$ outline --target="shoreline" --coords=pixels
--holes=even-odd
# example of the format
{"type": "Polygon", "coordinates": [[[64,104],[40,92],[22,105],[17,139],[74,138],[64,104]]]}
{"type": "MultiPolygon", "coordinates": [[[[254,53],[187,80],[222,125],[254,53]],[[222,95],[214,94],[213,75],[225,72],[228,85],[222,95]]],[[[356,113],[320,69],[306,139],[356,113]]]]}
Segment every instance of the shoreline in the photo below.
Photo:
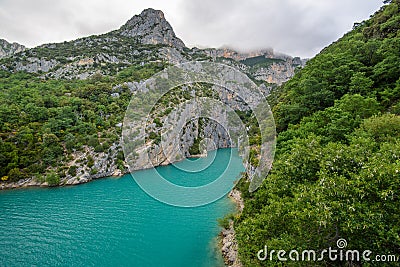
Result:
{"type": "MultiPolygon", "coordinates": [[[[238,256],[238,246],[236,238],[236,234],[234,228],[234,222],[230,221],[228,229],[222,229],[219,235],[219,242],[220,248],[224,261],[225,265],[229,267],[243,267],[238,256]]],[[[237,212],[235,213],[241,213],[244,207],[244,202],[241,196],[241,192],[237,189],[233,188],[227,196],[236,204],[237,212]]]]}
{"type": "Polygon", "coordinates": [[[207,157],[208,154],[198,154],[194,155],[191,155],[187,156],[188,159],[193,158],[191,159],[196,159],[203,158],[207,157]]]}
{"type": "MultiPolygon", "coordinates": [[[[130,172],[116,170],[112,173],[108,173],[98,174],[91,177],[84,179],[75,180],[75,183],[67,183],[61,184],[54,186],[49,186],[47,182],[40,183],[33,177],[18,181],[19,182],[8,183],[0,182],[0,190],[6,190],[34,188],[46,188],[70,186],[74,186],[87,183],[97,179],[114,178],[119,178],[130,172]]],[[[223,228],[217,237],[219,248],[223,259],[226,266],[231,267],[243,267],[238,256],[238,245],[236,239],[236,234],[234,229],[234,225],[233,221],[230,221],[228,229],[223,228]]],[[[236,213],[241,213],[244,207],[244,202],[241,196],[241,192],[237,189],[233,188],[228,194],[228,198],[235,203],[236,207],[236,213]]]]}
{"type": "Polygon", "coordinates": [[[72,183],[68,183],[68,179],[65,183],[60,183],[59,185],[51,186],[46,182],[42,182],[38,181],[33,177],[19,180],[20,181],[8,183],[0,182],[0,191],[3,190],[24,189],[31,188],[54,188],[68,186],[74,186],[84,184],[95,180],[109,178],[118,178],[124,175],[130,173],[125,171],[121,171],[118,169],[113,172],[109,172],[95,175],[85,178],[79,179],[75,179],[72,183]]]}
{"type": "MultiPolygon", "coordinates": [[[[69,186],[84,184],[98,179],[113,177],[120,177],[131,172],[125,164],[125,170],[119,170],[114,164],[111,166],[111,170],[109,169],[105,172],[94,174],[89,174],[89,171],[86,171],[85,175],[81,176],[67,177],[60,181],[59,185],[54,185],[50,186],[47,182],[42,182],[38,181],[36,177],[25,178],[15,182],[8,182],[0,181],[0,190],[7,190],[29,188],[39,187],[42,188],[47,188],[69,186]]],[[[165,166],[188,159],[197,159],[204,158],[208,156],[208,152],[214,151],[220,149],[226,149],[224,148],[220,148],[208,151],[207,153],[192,155],[180,160],[174,162],[160,163],[159,165],[150,167],[144,167],[133,171],[140,171],[148,169],[155,168],[162,166],[165,166]]],[[[94,157],[93,153],[89,154],[94,157]]],[[[229,147],[232,149],[233,147],[229,147]]]]}

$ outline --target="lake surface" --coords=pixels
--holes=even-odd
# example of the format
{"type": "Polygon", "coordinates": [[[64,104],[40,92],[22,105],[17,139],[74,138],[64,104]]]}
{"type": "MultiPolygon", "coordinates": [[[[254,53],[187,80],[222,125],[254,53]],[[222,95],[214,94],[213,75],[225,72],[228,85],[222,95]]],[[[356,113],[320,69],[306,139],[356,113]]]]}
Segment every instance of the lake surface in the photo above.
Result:
{"type": "MultiPolygon", "coordinates": [[[[20,189],[0,192],[0,266],[136,266],[140,267],[163,266],[223,266],[222,258],[216,244],[215,238],[220,230],[216,220],[235,210],[234,205],[226,196],[210,204],[194,208],[185,208],[168,205],[158,201],[147,195],[136,183],[129,174],[119,178],[107,178],[76,186],[55,188],[20,189]]],[[[222,173],[227,167],[220,163],[232,153],[237,160],[237,149],[222,149],[212,152],[206,159],[197,159],[195,163],[208,165],[203,171],[184,176],[180,167],[193,166],[193,160],[186,160],[178,164],[178,167],[170,166],[160,167],[156,170],[168,175],[169,180],[189,186],[196,186],[210,182],[216,173],[222,173]],[[205,164],[210,157],[215,157],[215,163],[205,164]]],[[[229,170],[239,175],[244,169],[241,164],[229,165],[229,170]]],[[[139,172],[141,177],[147,175],[151,177],[153,169],[139,172]]]]}

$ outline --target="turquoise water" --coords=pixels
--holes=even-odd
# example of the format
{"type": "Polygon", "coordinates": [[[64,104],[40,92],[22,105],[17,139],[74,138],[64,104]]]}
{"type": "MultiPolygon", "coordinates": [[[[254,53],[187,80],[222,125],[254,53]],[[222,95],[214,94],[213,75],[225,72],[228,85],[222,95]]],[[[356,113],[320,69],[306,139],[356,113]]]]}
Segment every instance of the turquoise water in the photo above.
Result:
{"type": "MultiPolygon", "coordinates": [[[[78,186],[45,189],[23,189],[0,192],[0,266],[146,266],[224,266],[214,241],[219,231],[217,219],[234,210],[234,205],[228,198],[224,197],[210,204],[194,208],[183,208],[171,206],[155,200],[142,191],[130,175],[119,178],[102,179],[78,186]]],[[[189,186],[192,179],[195,185],[210,181],[211,177],[204,174],[219,172],[225,167],[216,160],[217,164],[212,164],[205,170],[196,175],[190,174],[190,179],[181,182],[189,186]]],[[[182,170],[173,166],[158,167],[157,171],[169,173],[171,181],[182,175],[182,170]]],[[[230,155],[230,149],[219,149],[215,159],[222,160],[230,155]]],[[[243,166],[236,164],[228,167],[238,174],[243,170],[243,166]]],[[[140,174],[152,175],[152,169],[140,174]]],[[[199,159],[196,163],[201,164],[208,159],[199,159]]],[[[188,160],[179,164],[193,164],[188,160]]],[[[235,159],[238,151],[233,150],[235,159]]]]}

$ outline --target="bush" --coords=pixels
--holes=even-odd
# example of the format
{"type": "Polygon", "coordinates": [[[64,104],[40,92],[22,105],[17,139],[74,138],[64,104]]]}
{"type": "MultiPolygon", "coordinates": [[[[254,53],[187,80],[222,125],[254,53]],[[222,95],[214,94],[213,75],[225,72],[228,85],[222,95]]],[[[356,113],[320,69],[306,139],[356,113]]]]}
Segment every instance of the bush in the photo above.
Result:
{"type": "Polygon", "coordinates": [[[125,169],[124,162],[122,160],[118,159],[116,161],[117,168],[121,170],[124,170],[125,169]]]}
{"type": "Polygon", "coordinates": [[[99,153],[104,152],[104,149],[102,145],[99,144],[97,145],[96,146],[94,149],[95,152],[99,153]]]}
{"type": "Polygon", "coordinates": [[[77,172],[77,166],[74,165],[70,167],[68,171],[68,174],[72,176],[76,176],[77,172]]]}
{"type": "Polygon", "coordinates": [[[22,178],[22,175],[19,169],[18,168],[15,168],[11,169],[8,173],[8,180],[11,181],[17,181],[22,178]]]}
{"type": "Polygon", "coordinates": [[[95,147],[99,145],[98,138],[96,136],[92,136],[90,137],[89,137],[88,141],[88,145],[95,148],[95,147]]]}
{"type": "Polygon", "coordinates": [[[224,218],[219,218],[217,219],[218,223],[219,226],[225,229],[228,229],[230,225],[230,222],[234,220],[235,217],[233,213],[229,214],[223,217],[224,218]]]}
{"type": "Polygon", "coordinates": [[[124,159],[124,155],[122,151],[118,151],[116,159],[117,158],[119,160],[123,161],[124,159]]]}
{"type": "Polygon", "coordinates": [[[94,166],[94,161],[93,157],[89,155],[87,158],[88,162],[87,160],[87,166],[90,168],[94,166]]]}
{"type": "Polygon", "coordinates": [[[162,127],[163,125],[163,124],[160,120],[160,118],[156,118],[152,121],[156,124],[157,127],[162,127]]]}
{"type": "Polygon", "coordinates": [[[47,182],[49,186],[55,186],[59,185],[60,181],[60,179],[59,175],[54,172],[49,173],[46,177],[46,182],[47,182]]]}

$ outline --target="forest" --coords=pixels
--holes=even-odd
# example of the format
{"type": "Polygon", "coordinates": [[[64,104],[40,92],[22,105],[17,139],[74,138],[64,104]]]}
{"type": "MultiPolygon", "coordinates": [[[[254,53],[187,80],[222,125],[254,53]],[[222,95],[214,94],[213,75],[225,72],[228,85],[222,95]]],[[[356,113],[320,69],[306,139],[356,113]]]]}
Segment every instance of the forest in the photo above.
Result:
{"type": "MultiPolygon", "coordinates": [[[[273,90],[268,97],[274,116],[278,135],[274,161],[271,171],[257,191],[249,193],[247,180],[242,178],[236,187],[241,191],[245,204],[243,212],[232,216],[239,246],[239,256],[244,266],[309,265],[309,262],[259,261],[256,253],[265,246],[275,250],[312,249],[317,251],[336,246],[336,241],[342,238],[348,242],[347,249],[370,250],[377,254],[400,254],[400,60],[400,0],[387,1],[369,20],[354,24],[353,30],[323,50],[313,58],[287,82],[273,90]]],[[[76,168],[66,166],[75,151],[84,150],[87,145],[97,152],[110,151],[110,146],[120,139],[121,129],[115,126],[121,123],[132,94],[128,86],[118,86],[126,82],[145,80],[166,67],[166,62],[155,62],[142,65],[132,65],[120,71],[110,71],[110,75],[94,75],[87,80],[69,79],[51,79],[39,73],[13,72],[0,68],[0,179],[4,182],[15,182],[21,179],[34,177],[51,185],[58,185],[62,176],[76,174],[76,168]]],[[[249,139],[253,149],[259,144],[260,136],[256,122],[249,113],[238,113],[249,124],[249,139]]],[[[373,264],[366,262],[331,262],[325,260],[312,265],[368,266],[373,264]]],[[[250,65],[268,65],[275,61],[255,59],[246,63],[250,65]]],[[[260,160],[252,149],[250,161],[255,167],[260,160]]],[[[123,153],[116,160],[115,164],[123,169],[123,153]]],[[[86,164],[93,167],[93,159],[88,158],[86,164]]],[[[155,132],[150,139],[160,140],[155,132]]],[[[48,50],[35,49],[37,54],[48,50]]],[[[194,147],[193,154],[199,153],[198,148],[194,147]]],[[[155,119],[154,124],[162,124],[155,119]]]]}
{"type": "MultiPolygon", "coordinates": [[[[289,81],[268,96],[275,118],[278,135],[276,154],[272,169],[261,187],[254,193],[247,192],[248,185],[243,178],[237,186],[241,191],[245,202],[244,211],[234,217],[240,258],[244,266],[309,266],[310,262],[279,262],[276,258],[271,261],[261,261],[257,259],[257,252],[266,246],[270,249],[289,251],[293,249],[303,250],[310,249],[321,251],[329,247],[335,248],[337,240],[343,238],[348,242],[346,249],[371,250],[374,254],[399,255],[400,249],[400,92],[400,0],[388,2],[369,19],[354,25],[353,30],[323,50],[314,58],[289,81]]],[[[345,262],[330,262],[327,257],[324,261],[312,262],[313,266],[368,266],[374,263],[361,261],[345,262]]]]}

